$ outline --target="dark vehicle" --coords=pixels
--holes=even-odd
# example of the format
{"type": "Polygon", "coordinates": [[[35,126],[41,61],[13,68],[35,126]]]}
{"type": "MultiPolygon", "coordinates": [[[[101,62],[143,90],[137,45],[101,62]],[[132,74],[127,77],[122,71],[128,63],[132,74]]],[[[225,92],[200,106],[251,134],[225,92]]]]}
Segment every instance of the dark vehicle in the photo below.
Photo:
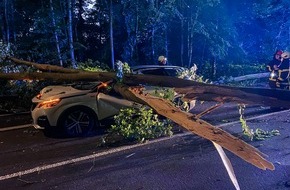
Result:
{"type": "Polygon", "coordinates": [[[186,68],[177,66],[171,66],[167,65],[163,66],[157,65],[139,65],[141,66],[137,66],[131,67],[131,70],[133,74],[141,74],[154,75],[167,76],[178,77],[180,73],[181,73],[186,70],[186,68]]]}

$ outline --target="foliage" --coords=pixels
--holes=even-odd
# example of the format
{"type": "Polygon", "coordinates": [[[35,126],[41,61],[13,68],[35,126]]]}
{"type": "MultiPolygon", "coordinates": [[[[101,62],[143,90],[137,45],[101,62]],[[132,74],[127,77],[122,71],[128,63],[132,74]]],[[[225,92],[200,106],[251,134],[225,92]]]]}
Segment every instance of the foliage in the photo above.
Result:
{"type": "Polygon", "coordinates": [[[221,73],[223,72],[223,75],[232,76],[241,76],[249,74],[258,73],[264,72],[266,69],[265,70],[265,65],[263,65],[255,63],[249,64],[250,63],[246,64],[228,64],[226,68],[222,71],[219,72],[221,73]]]}
{"type": "Polygon", "coordinates": [[[0,42],[0,62],[1,62],[5,61],[2,59],[8,56],[13,56],[14,53],[11,47],[11,43],[10,45],[5,44],[1,39],[0,42]]]}
{"type": "Polygon", "coordinates": [[[14,81],[10,80],[12,81],[7,81],[5,84],[0,86],[0,96],[3,96],[12,97],[12,99],[6,101],[1,104],[0,103],[0,108],[1,110],[5,110],[8,112],[12,112],[15,110],[27,111],[30,110],[31,104],[31,100],[34,96],[38,94],[41,89],[49,83],[45,82],[42,82],[26,80],[20,81],[14,81]],[[18,101],[15,101],[15,97],[16,99],[18,101]]]}
{"type": "Polygon", "coordinates": [[[243,134],[248,137],[251,141],[256,140],[265,140],[265,138],[269,138],[275,136],[280,135],[280,132],[277,130],[266,131],[262,129],[258,128],[255,131],[248,126],[244,117],[244,113],[245,105],[239,105],[240,120],[242,128],[243,134]]]}
{"type": "Polygon", "coordinates": [[[156,87],[155,87],[153,92],[151,93],[150,94],[154,96],[169,100],[170,101],[172,101],[174,98],[175,92],[172,88],[156,87]]]}
{"type": "Polygon", "coordinates": [[[18,72],[19,70],[22,66],[16,66],[12,65],[12,66],[7,62],[6,62],[5,58],[8,56],[13,56],[14,52],[12,48],[13,47],[10,43],[10,45],[5,44],[1,39],[0,41],[0,71],[6,73],[14,72],[18,72]]]}
{"type": "Polygon", "coordinates": [[[123,62],[123,72],[129,74],[127,73],[131,73],[131,70],[129,64],[127,62],[123,62]]]}
{"type": "MultiPolygon", "coordinates": [[[[166,99],[174,103],[175,106],[186,112],[190,110],[190,103],[186,101],[183,100],[183,96],[185,95],[177,95],[173,88],[155,87],[153,92],[150,93],[151,95],[165,99],[166,99]]],[[[197,75],[196,70],[197,72],[197,66],[195,65],[189,69],[186,68],[179,73],[178,72],[178,77],[186,80],[190,80],[198,82],[208,83],[209,81],[208,79],[204,80],[203,77],[204,76],[197,75]]]]}
{"type": "Polygon", "coordinates": [[[143,142],[147,140],[163,136],[172,136],[172,130],[171,132],[172,127],[169,121],[160,121],[157,114],[154,114],[152,109],[144,106],[139,109],[129,108],[121,109],[119,114],[114,117],[115,122],[116,124],[111,126],[111,133],[117,133],[123,137],[128,140],[133,141],[137,140],[139,142],[143,142]]]}
{"type": "Polygon", "coordinates": [[[183,70],[179,75],[178,77],[183,79],[190,80],[198,82],[208,83],[209,81],[208,79],[204,80],[203,77],[203,76],[197,74],[197,69],[198,69],[196,64],[194,64],[191,68],[183,70]]]}
{"type": "Polygon", "coordinates": [[[100,61],[93,61],[92,59],[88,59],[86,62],[82,62],[78,63],[79,70],[80,69],[86,71],[99,72],[103,72],[108,71],[111,69],[108,67],[109,66],[103,63],[98,62],[100,61]]]}

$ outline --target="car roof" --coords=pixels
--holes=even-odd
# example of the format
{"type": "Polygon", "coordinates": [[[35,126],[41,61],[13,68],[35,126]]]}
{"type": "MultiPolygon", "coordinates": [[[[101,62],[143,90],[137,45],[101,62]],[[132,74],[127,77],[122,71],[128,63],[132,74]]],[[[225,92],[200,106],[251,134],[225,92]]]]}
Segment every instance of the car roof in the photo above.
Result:
{"type": "Polygon", "coordinates": [[[157,65],[141,65],[132,67],[131,66],[131,70],[133,74],[157,75],[164,76],[169,76],[178,77],[179,73],[180,73],[186,69],[186,68],[178,66],[173,66],[167,65],[163,66],[157,65]]]}

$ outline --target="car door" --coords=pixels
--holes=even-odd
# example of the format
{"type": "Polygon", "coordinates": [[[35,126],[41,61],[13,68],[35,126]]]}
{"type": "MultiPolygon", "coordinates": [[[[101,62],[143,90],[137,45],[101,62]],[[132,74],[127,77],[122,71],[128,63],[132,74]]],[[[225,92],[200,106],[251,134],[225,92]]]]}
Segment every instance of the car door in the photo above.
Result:
{"type": "Polygon", "coordinates": [[[115,95],[114,96],[107,94],[103,93],[99,93],[97,96],[98,115],[99,120],[101,120],[115,115],[118,114],[121,108],[133,107],[137,108],[141,105],[134,102],[126,100],[119,96],[115,95]]]}

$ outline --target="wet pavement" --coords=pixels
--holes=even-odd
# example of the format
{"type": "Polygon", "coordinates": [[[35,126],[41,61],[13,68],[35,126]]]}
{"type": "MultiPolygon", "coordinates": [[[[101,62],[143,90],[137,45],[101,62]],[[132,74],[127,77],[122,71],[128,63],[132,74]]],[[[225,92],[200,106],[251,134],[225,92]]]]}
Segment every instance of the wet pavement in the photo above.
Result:
{"type": "MultiPolygon", "coordinates": [[[[2,132],[0,132],[0,188],[9,189],[92,189],[110,190],[123,189],[127,190],[138,189],[162,189],[166,190],[201,189],[205,190],[222,189],[230,190],[234,188],[218,155],[211,142],[185,131],[169,138],[163,138],[143,144],[123,145],[99,146],[99,142],[103,140],[101,136],[87,138],[55,139],[45,137],[41,132],[31,128],[2,132]]],[[[275,165],[275,171],[266,171],[259,169],[227,151],[226,152],[232,163],[241,188],[247,190],[267,190],[280,189],[285,190],[289,189],[290,177],[290,111],[271,113],[268,108],[258,107],[250,107],[245,114],[248,125],[254,130],[258,128],[265,130],[271,130],[275,129],[280,131],[280,135],[269,138],[262,141],[251,141],[242,135],[240,122],[234,122],[239,116],[236,106],[225,105],[203,118],[220,126],[225,130],[249,143],[268,156],[267,159],[275,165]],[[261,113],[267,113],[264,117],[261,113]]]]}

